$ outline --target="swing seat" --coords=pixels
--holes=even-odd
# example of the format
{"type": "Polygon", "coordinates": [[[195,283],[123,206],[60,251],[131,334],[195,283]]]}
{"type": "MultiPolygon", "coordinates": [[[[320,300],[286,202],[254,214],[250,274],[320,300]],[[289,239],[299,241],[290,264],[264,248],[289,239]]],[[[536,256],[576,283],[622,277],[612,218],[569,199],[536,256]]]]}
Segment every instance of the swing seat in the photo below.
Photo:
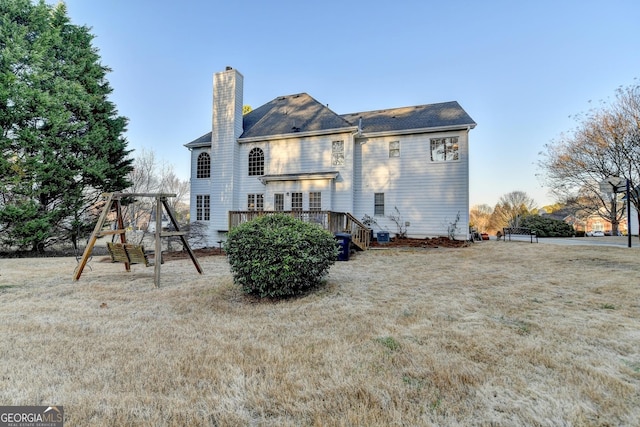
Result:
{"type": "Polygon", "coordinates": [[[124,262],[130,264],[143,264],[147,267],[154,265],[150,263],[142,245],[138,245],[107,242],[107,249],[113,262],[124,262]]]}

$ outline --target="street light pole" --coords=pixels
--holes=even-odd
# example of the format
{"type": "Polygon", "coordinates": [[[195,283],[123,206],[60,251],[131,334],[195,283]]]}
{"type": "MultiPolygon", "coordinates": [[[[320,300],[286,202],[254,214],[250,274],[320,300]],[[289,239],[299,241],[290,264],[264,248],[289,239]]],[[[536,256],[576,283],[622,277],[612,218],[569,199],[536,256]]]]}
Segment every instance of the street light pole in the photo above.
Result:
{"type": "Polygon", "coordinates": [[[631,228],[630,213],[630,180],[626,178],[626,196],[627,224],[628,246],[630,249],[632,246],[631,228]]]}
{"type": "MultiPolygon", "coordinates": [[[[612,220],[617,220],[617,212],[616,195],[622,187],[621,183],[623,178],[611,176],[600,184],[600,188],[603,193],[607,193],[612,190],[613,191],[612,208],[612,220]]],[[[630,181],[628,178],[624,178],[626,182],[626,198],[627,224],[628,246],[630,249],[632,245],[631,238],[630,204],[630,181]]]]}

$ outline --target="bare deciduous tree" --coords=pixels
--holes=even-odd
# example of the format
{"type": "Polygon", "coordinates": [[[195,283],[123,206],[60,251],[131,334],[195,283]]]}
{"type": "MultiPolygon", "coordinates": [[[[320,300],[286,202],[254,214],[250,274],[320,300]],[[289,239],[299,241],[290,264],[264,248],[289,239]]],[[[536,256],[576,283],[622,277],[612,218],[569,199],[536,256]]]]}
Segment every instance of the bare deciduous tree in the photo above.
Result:
{"type": "Polygon", "coordinates": [[[486,232],[495,231],[491,226],[491,217],[493,213],[493,209],[490,205],[486,204],[482,204],[478,205],[474,205],[470,210],[470,223],[476,228],[478,232],[486,232]]]}
{"type": "MultiPolygon", "coordinates": [[[[178,178],[174,171],[173,165],[163,162],[159,164],[156,159],[155,153],[151,150],[141,149],[134,161],[134,167],[129,176],[132,184],[126,191],[132,193],[163,193],[176,194],[176,196],[167,200],[169,205],[176,216],[177,222],[186,222],[188,214],[189,186],[188,180],[182,180],[178,178]]],[[[135,202],[127,205],[123,210],[127,223],[135,229],[145,226],[149,221],[151,214],[155,207],[153,198],[138,198],[135,202]]]]}
{"type": "Polygon", "coordinates": [[[509,227],[515,227],[519,226],[519,218],[521,217],[535,212],[536,202],[523,191],[513,191],[500,197],[498,204],[494,207],[492,218],[493,223],[496,228],[509,227]]]}
{"type": "Polygon", "coordinates": [[[640,86],[636,85],[618,89],[614,102],[600,107],[578,117],[578,128],[545,146],[539,165],[543,171],[544,182],[556,195],[559,199],[570,199],[577,203],[582,211],[599,215],[611,222],[613,233],[617,232],[618,223],[624,214],[624,205],[621,201],[622,195],[611,191],[603,193],[600,184],[612,177],[621,177],[624,184],[628,179],[631,188],[630,199],[637,211],[639,206],[638,193],[634,187],[640,182],[640,86]]]}

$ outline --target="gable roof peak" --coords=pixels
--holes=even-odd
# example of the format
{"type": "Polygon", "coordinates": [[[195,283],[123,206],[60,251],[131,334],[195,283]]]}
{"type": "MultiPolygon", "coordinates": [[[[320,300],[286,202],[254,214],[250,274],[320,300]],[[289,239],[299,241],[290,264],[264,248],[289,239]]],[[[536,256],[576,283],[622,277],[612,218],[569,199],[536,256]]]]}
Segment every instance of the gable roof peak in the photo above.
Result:
{"type": "Polygon", "coordinates": [[[243,121],[244,131],[240,139],[249,138],[265,137],[303,132],[312,132],[353,127],[353,126],[341,117],[306,93],[280,96],[245,115],[243,121]]]}

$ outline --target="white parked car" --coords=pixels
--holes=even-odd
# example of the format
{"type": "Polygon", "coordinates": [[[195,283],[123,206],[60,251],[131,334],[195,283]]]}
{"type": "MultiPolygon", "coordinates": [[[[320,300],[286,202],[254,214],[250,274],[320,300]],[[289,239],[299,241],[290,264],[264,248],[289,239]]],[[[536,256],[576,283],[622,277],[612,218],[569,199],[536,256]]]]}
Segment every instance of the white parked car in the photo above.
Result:
{"type": "Polygon", "coordinates": [[[589,235],[593,237],[604,237],[604,232],[602,231],[594,231],[587,235],[589,235]]]}

